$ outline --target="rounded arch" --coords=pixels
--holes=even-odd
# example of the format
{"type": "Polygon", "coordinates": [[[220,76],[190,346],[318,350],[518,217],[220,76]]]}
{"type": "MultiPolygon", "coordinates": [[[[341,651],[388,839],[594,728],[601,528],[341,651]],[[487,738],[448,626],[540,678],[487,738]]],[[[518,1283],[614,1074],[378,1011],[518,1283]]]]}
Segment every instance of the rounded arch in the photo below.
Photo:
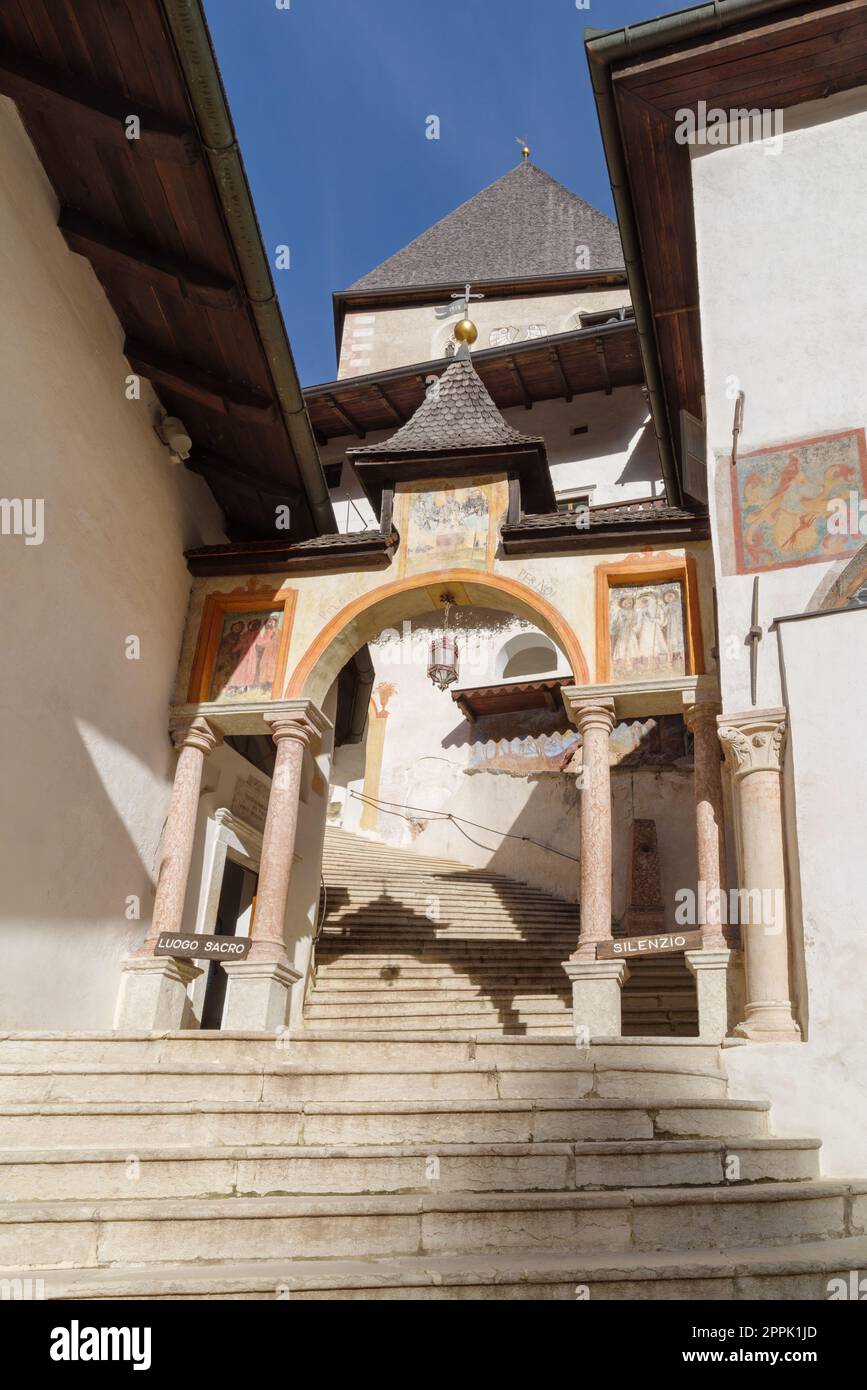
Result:
{"type": "Polygon", "coordinates": [[[322,630],[301,658],[290,677],[286,698],[305,697],[320,705],[343,666],[368,641],[386,627],[396,626],[405,618],[435,611],[437,605],[429,590],[451,585],[461,589],[471,605],[496,609],[525,618],[550,637],[563,652],[570,667],[576,684],[588,684],[588,667],[578,638],[561,613],[530,587],[518,581],[498,575],[466,569],[450,569],[418,575],[380,586],[346,605],[322,630]]]}
{"type": "Polygon", "coordinates": [[[537,631],[516,634],[504,642],[497,652],[494,663],[494,672],[497,679],[507,679],[511,677],[546,675],[558,673],[560,661],[560,651],[551,638],[537,631]]]}

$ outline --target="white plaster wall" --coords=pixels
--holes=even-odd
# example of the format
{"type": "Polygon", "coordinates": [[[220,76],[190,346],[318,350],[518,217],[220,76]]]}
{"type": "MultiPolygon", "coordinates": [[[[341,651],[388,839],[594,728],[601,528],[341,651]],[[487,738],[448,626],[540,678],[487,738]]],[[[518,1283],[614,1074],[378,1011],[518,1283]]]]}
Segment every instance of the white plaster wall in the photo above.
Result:
{"type": "MultiPolygon", "coordinates": [[[[438,319],[432,304],[346,314],[341,345],[338,379],[345,378],[443,358],[460,314],[438,319]]],[[[546,337],[580,328],[579,312],[590,313],[629,306],[630,300],[626,285],[617,288],[518,298],[487,298],[473,301],[470,316],[479,330],[477,349],[492,347],[491,336],[495,330],[510,327],[518,331],[513,343],[528,342],[530,325],[538,325],[546,329],[546,337]]],[[[443,304],[450,303],[448,294],[444,293],[443,304]]]]}
{"type": "Polygon", "coordinates": [[[0,436],[3,442],[3,496],[45,499],[45,539],[41,545],[26,546],[22,536],[0,536],[5,745],[2,786],[0,1027],[66,1029],[111,1026],[122,958],[143,939],[152,904],[156,862],[175,761],[166,726],[190,586],[182,550],[223,539],[220,514],[203,482],[171,464],[153,432],[157,401],[145,383],[139,403],[124,399],[123,333],[88,262],[70,252],[56,228],[58,205],[12,104],[0,98],[0,436]],[[140,639],[141,659],[127,660],[124,641],[132,634],[140,639]],[[126,920],[126,899],[139,898],[141,919],[126,920]]]}
{"type": "MultiPolygon", "coordinates": [[[[609,395],[602,391],[575,396],[570,404],[562,400],[537,402],[529,412],[520,406],[502,411],[504,417],[513,428],[529,435],[541,435],[545,440],[555,493],[592,486],[591,505],[601,505],[660,495],[662,490],[657,453],[641,386],[619,387],[609,395]],[[573,429],[587,426],[587,433],[573,434],[573,429]]],[[[373,529],[379,524],[350,466],[344,461],[348,440],[344,438],[332,441],[321,450],[323,463],[344,462],[340,486],[330,492],[339,529],[343,532],[373,529]]],[[[364,440],[365,446],[389,437],[395,430],[372,433],[364,440]]]]}
{"type": "MultiPolygon", "coordinates": [[[[749,707],[749,661],[743,642],[749,625],[753,577],[724,574],[719,545],[728,545],[728,521],[718,502],[729,491],[727,458],[715,465],[715,456],[731,450],[734,401],[725,394],[733,376],[746,396],[740,453],[779,442],[861,427],[867,422],[867,252],[867,180],[867,87],[787,112],[781,150],[775,156],[758,144],[719,148],[694,147],[692,163],[707,411],[711,506],[714,525],[724,708],[732,712],[749,707]]],[[[831,564],[813,563],[760,575],[760,621],[767,632],[759,648],[758,707],[772,707],[782,702],[775,643],[766,630],[775,617],[802,611],[831,564]]]]}
{"type": "Polygon", "coordinates": [[[787,809],[799,844],[804,952],[808,998],[807,1041],[800,1044],[749,1044],[726,1053],[733,1095],[769,1098],[774,1105],[774,1130],[787,1135],[817,1134],[823,1139],[822,1170],[829,1175],[863,1175],[867,1168],[867,1128],[864,1117],[867,1088],[867,1044],[864,1027],[867,963],[863,941],[867,924],[867,854],[864,847],[867,818],[867,749],[863,737],[867,683],[867,609],[821,614],[779,626],[779,642],[790,721],[790,752],[794,774],[794,802],[787,809]]]}

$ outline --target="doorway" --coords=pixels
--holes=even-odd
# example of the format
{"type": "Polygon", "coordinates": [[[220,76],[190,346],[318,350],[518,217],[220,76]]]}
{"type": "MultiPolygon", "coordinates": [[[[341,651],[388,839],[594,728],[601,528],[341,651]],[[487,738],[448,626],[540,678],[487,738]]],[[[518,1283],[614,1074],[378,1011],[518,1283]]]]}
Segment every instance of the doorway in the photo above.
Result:
{"type": "MultiPolygon", "coordinates": [[[[214,934],[224,936],[249,936],[258,880],[258,875],[234,859],[230,849],[225,861],[214,929],[214,934]]],[[[209,964],[201,1018],[201,1029],[221,1029],[228,978],[219,961],[213,959],[209,964]]]]}

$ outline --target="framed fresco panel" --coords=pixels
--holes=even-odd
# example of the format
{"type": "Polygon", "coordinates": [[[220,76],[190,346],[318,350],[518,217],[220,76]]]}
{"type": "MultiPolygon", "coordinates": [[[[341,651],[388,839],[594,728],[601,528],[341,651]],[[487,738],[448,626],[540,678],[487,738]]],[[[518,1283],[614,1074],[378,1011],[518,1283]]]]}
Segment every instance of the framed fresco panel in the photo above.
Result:
{"type": "Polygon", "coordinates": [[[596,567],[596,643],[597,678],[598,683],[664,680],[705,671],[695,562],[693,557],[634,555],[622,561],[596,567]]]}
{"type": "Polygon", "coordinates": [[[860,505],[867,496],[867,448],[864,429],[853,429],[769,447],[739,456],[734,467],[730,467],[734,540],[737,572],[746,574],[833,560],[858,551],[865,538],[853,527],[836,528],[828,522],[836,512],[859,515],[860,505]]]}
{"type": "Polygon", "coordinates": [[[496,548],[499,524],[508,507],[508,482],[505,475],[492,475],[468,481],[448,478],[422,480],[398,484],[395,491],[395,522],[402,537],[399,566],[401,576],[448,568],[491,569],[496,548]]]}
{"type": "Polygon", "coordinates": [[[206,598],[188,693],[190,703],[212,702],[230,704],[258,702],[281,698],[296,595],[292,590],[252,592],[248,589],[228,594],[212,593],[206,598]]]}

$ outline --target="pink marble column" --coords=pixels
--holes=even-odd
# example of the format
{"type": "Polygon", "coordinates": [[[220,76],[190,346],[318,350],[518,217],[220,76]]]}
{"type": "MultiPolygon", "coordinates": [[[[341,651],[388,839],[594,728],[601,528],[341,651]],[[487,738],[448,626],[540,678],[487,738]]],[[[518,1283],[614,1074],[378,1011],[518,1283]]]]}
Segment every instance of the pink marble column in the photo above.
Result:
{"type": "Polygon", "coordinates": [[[580,853],[580,931],[577,947],[570,959],[578,961],[596,961],[596,944],[612,939],[612,821],[609,755],[609,738],[615,722],[614,703],[609,700],[570,700],[570,716],[583,738],[583,762],[581,786],[580,853]]]}
{"type": "Polygon", "coordinates": [[[317,743],[322,732],[303,711],[281,711],[264,715],[265,722],[270,726],[277,751],[264,830],[254,919],[252,925],[253,945],[248,960],[263,962],[285,963],[287,956],[284,939],[284,925],[296,835],[304,758],[307,749],[317,743]]]}
{"type": "Polygon", "coordinates": [[[705,921],[701,923],[702,949],[725,949],[727,944],[722,926],[725,919],[721,910],[722,895],[726,892],[727,882],[721,763],[721,751],[717,727],[718,705],[711,701],[691,704],[686,711],[686,722],[694,738],[694,784],[698,883],[704,885],[705,921]]]}
{"type": "Polygon", "coordinates": [[[172,719],[169,728],[174,745],[179,751],[169,809],[162,840],[162,852],[151,924],[147,938],[135,956],[151,956],[161,932],[178,933],[181,928],[196,827],[197,814],[205,755],[221,743],[222,738],[203,717],[172,719]]]}

